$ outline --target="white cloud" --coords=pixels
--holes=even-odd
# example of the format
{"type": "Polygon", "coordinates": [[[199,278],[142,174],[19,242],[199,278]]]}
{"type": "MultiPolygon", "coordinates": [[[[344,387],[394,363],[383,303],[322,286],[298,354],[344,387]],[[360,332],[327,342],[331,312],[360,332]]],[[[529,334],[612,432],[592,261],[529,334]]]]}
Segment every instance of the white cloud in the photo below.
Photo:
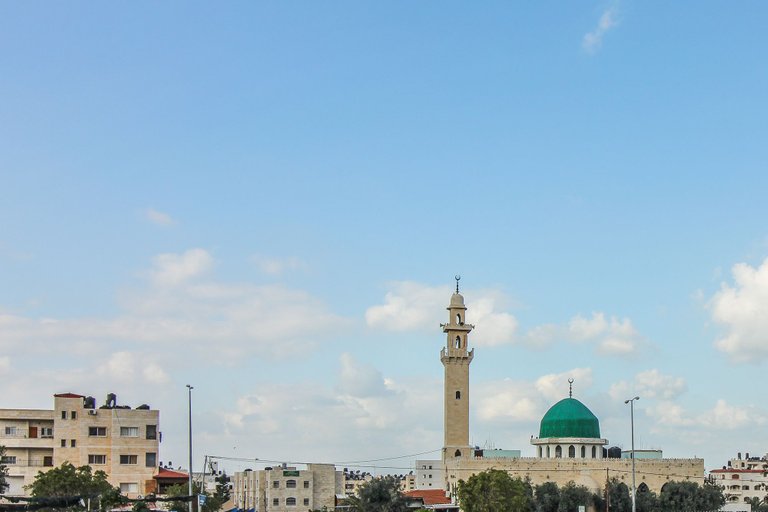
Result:
{"type": "Polygon", "coordinates": [[[4,357],[0,357],[0,373],[4,373],[8,370],[10,369],[10,358],[6,356],[4,357]]]}
{"type": "Polygon", "coordinates": [[[646,409],[647,414],[655,419],[658,425],[664,427],[702,427],[714,430],[735,430],[749,425],[758,426],[764,425],[768,420],[764,413],[753,407],[747,407],[730,405],[723,399],[718,399],[712,409],[699,414],[692,414],[686,411],[678,404],[668,401],[661,401],[654,406],[646,409]]]}
{"type": "Polygon", "coordinates": [[[343,393],[355,397],[367,397],[380,395],[386,391],[386,386],[382,374],[372,366],[360,363],[353,358],[349,353],[343,353],[340,358],[341,368],[339,379],[339,390],[343,393]]]}
{"type": "Polygon", "coordinates": [[[251,259],[255,266],[264,274],[272,276],[279,276],[290,271],[301,270],[305,270],[307,267],[306,263],[299,259],[294,257],[282,258],[275,258],[257,254],[251,257],[251,259]]]}
{"type": "Polygon", "coordinates": [[[732,272],[734,284],[723,283],[720,289],[710,300],[707,305],[714,321],[725,328],[725,334],[716,340],[715,345],[717,349],[727,354],[734,362],[758,362],[768,359],[768,257],[756,268],[744,263],[733,265],[732,272]]]}
{"type": "Polygon", "coordinates": [[[169,214],[156,210],[152,208],[149,208],[144,211],[144,216],[146,220],[153,224],[160,226],[172,226],[176,224],[176,222],[169,214]]]}
{"type": "Polygon", "coordinates": [[[627,398],[631,395],[638,395],[643,399],[653,399],[672,400],[678,397],[687,390],[687,385],[684,378],[663,374],[656,369],[652,369],[636,374],[633,382],[620,381],[612,385],[609,392],[610,396],[616,400],[623,400],[627,398]]]}
{"type": "MultiPolygon", "coordinates": [[[[438,328],[440,323],[448,320],[446,311],[452,292],[450,286],[434,287],[407,281],[393,282],[384,299],[384,304],[369,307],[365,314],[367,324],[372,328],[399,331],[417,330],[434,332],[438,328]]],[[[472,301],[468,304],[467,321],[478,326],[472,336],[472,344],[479,346],[493,346],[514,343],[518,320],[511,314],[500,310],[507,299],[500,292],[492,290],[475,290],[467,292],[467,296],[472,296],[472,301]]]]}
{"type": "Polygon", "coordinates": [[[197,248],[191,249],[181,254],[168,253],[157,255],[153,260],[153,267],[151,274],[153,280],[155,284],[165,286],[175,286],[183,283],[191,279],[202,275],[209,271],[213,265],[213,257],[204,249],[197,248]]]}
{"type": "Polygon", "coordinates": [[[568,333],[571,340],[575,342],[587,342],[594,343],[598,354],[614,356],[631,356],[637,352],[641,339],[637,331],[632,324],[631,320],[627,318],[620,319],[614,316],[607,320],[603,312],[593,312],[592,317],[588,319],[579,314],[571,319],[568,326],[568,333]]]}
{"type": "Polygon", "coordinates": [[[601,15],[595,28],[583,36],[582,43],[582,47],[587,53],[594,54],[602,45],[603,40],[606,34],[612,29],[618,25],[618,14],[616,6],[612,6],[605,10],[601,15]]]}
{"type": "Polygon", "coordinates": [[[553,403],[567,396],[569,388],[568,378],[574,379],[573,388],[576,395],[583,395],[583,391],[591,387],[593,382],[592,373],[592,368],[576,368],[557,374],[550,374],[540,377],[535,384],[536,389],[548,400],[553,403]]]}
{"type": "MultiPolygon", "coordinates": [[[[209,361],[235,361],[245,355],[257,353],[267,357],[281,357],[305,353],[319,341],[348,326],[349,321],[331,313],[323,302],[304,291],[279,285],[224,284],[213,281],[189,282],[195,277],[200,278],[213,264],[213,259],[205,250],[197,249],[180,254],[164,254],[155,258],[148,287],[122,296],[120,302],[121,311],[115,316],[104,318],[79,317],[58,319],[25,317],[16,315],[0,315],[0,349],[23,348],[24,352],[43,354],[58,352],[88,356],[102,355],[113,350],[111,343],[119,343],[121,347],[110,362],[119,376],[134,362],[129,356],[145,343],[162,350],[183,350],[186,355],[203,355],[209,361]]],[[[168,377],[156,368],[148,371],[151,378],[162,381],[168,377]]]]}
{"type": "Polygon", "coordinates": [[[479,396],[477,411],[478,417],[484,422],[521,423],[533,423],[539,420],[543,414],[545,405],[536,389],[529,383],[504,378],[504,380],[477,386],[476,396],[479,396]]]}

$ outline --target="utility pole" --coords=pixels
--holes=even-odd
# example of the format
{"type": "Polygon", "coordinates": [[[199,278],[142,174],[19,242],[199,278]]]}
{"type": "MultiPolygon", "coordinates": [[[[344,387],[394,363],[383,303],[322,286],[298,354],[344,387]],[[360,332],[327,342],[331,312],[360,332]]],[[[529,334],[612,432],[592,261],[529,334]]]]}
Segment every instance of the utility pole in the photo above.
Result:
{"type": "Polygon", "coordinates": [[[636,495],[635,462],[634,430],[634,402],[640,399],[639,395],[625,401],[625,404],[630,404],[631,414],[631,450],[632,472],[632,512],[636,512],[636,495]]]}
{"type": "Polygon", "coordinates": [[[188,431],[189,453],[189,465],[188,486],[188,490],[190,499],[188,503],[188,511],[193,512],[193,499],[192,501],[193,491],[192,462],[193,461],[192,448],[192,405],[191,394],[193,387],[187,383],[188,393],[188,431]]]}

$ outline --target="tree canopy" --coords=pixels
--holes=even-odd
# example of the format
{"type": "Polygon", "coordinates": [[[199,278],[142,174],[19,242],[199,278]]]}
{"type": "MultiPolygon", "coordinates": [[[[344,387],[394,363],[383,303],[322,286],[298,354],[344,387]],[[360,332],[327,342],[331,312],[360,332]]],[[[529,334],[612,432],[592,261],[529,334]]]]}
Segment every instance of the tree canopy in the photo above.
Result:
{"type": "Polygon", "coordinates": [[[529,512],[533,510],[533,493],[529,483],[518,478],[513,478],[505,471],[491,469],[471,476],[466,482],[460,479],[458,487],[458,495],[461,507],[464,512],[529,512]]]}
{"type": "Polygon", "coordinates": [[[404,512],[408,510],[406,500],[400,489],[400,480],[393,476],[389,475],[370,480],[358,488],[356,496],[351,497],[347,500],[350,507],[354,512],[404,512]]]}
{"type": "Polygon", "coordinates": [[[66,461],[59,467],[43,472],[38,472],[33,482],[27,488],[33,498],[48,498],[82,496],[86,504],[90,503],[91,509],[97,508],[104,509],[120,502],[120,491],[108,483],[106,473],[99,470],[94,473],[89,465],[76,467],[66,461]]]}
{"type": "Polygon", "coordinates": [[[7,481],[8,470],[7,466],[3,463],[3,459],[5,455],[5,447],[0,444],[0,495],[4,494],[7,489],[8,489],[9,485],[7,481]]]}

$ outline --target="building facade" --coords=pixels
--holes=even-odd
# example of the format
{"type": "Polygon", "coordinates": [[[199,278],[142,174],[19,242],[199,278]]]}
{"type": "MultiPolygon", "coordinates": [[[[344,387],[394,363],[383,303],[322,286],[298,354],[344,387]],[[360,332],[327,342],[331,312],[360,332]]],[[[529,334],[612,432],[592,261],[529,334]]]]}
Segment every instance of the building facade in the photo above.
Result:
{"type": "Polygon", "coordinates": [[[758,457],[750,457],[748,452],[742,459],[742,454],[738,453],[737,457],[729,460],[727,464],[720,469],[710,471],[710,480],[722,488],[728,504],[742,504],[750,502],[755,499],[761,502],[768,503],[768,468],[768,454],[758,457]]]}
{"type": "Polygon", "coordinates": [[[108,481],[130,497],[147,494],[155,490],[153,477],[157,470],[160,437],[159,426],[159,412],[146,406],[135,409],[117,406],[115,400],[97,409],[94,398],[72,393],[54,394],[54,410],[0,409],[0,444],[6,446],[5,462],[9,470],[8,480],[11,486],[6,494],[10,496],[28,494],[24,487],[32,483],[37,473],[68,462],[75,466],[90,465],[94,471],[101,470],[107,474],[108,481]]]}
{"type": "Polygon", "coordinates": [[[300,470],[294,467],[283,466],[275,468],[270,467],[260,470],[250,470],[234,473],[232,480],[232,498],[235,508],[242,510],[251,510],[255,512],[294,512],[298,510],[311,510],[334,509],[337,497],[343,494],[344,484],[343,474],[330,464],[307,464],[306,469],[300,470]]]}

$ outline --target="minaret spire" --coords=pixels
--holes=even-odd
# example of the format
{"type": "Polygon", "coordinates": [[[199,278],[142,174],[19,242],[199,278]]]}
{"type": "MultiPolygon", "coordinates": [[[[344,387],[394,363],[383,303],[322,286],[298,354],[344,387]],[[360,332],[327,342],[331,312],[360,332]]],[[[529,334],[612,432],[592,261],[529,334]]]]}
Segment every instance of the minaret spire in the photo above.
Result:
{"type": "Polygon", "coordinates": [[[456,292],[458,295],[459,291],[459,282],[461,278],[461,276],[457,274],[456,276],[455,274],[456,286],[456,292]]]}
{"type": "Polygon", "coordinates": [[[573,378],[569,378],[568,380],[569,384],[569,398],[572,398],[572,387],[574,380],[573,378]]]}

